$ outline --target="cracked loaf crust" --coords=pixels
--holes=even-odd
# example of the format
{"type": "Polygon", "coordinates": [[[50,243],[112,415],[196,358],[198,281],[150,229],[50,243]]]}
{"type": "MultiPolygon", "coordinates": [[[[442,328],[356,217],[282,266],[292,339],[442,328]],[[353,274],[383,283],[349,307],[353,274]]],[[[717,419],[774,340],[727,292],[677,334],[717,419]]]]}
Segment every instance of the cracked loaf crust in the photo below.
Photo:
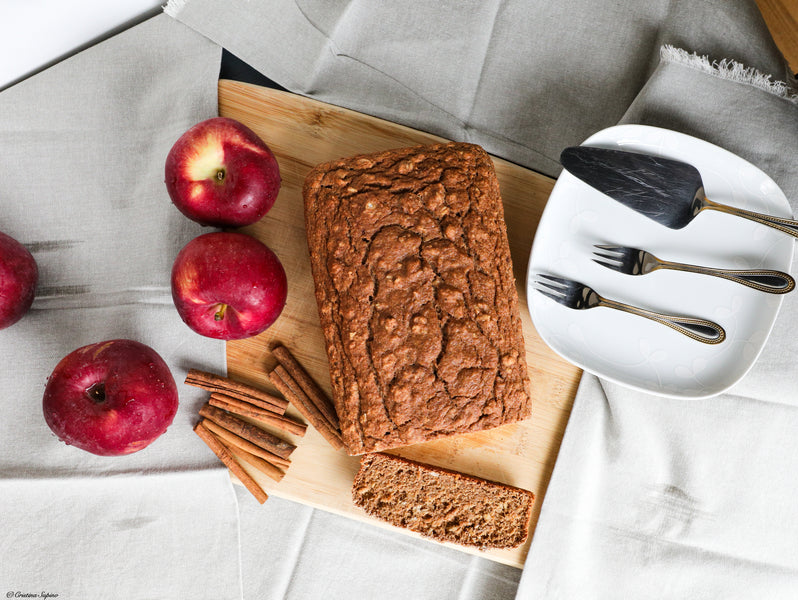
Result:
{"type": "Polygon", "coordinates": [[[352,489],[353,502],[370,515],[392,524],[440,541],[482,548],[514,548],[526,542],[534,498],[530,491],[382,453],[363,455],[352,489]]]}
{"type": "Polygon", "coordinates": [[[528,377],[518,303],[498,183],[491,158],[478,146],[461,142],[407,148],[337,160],[317,166],[308,174],[303,188],[307,239],[318,307],[330,365],[333,399],[341,424],[343,440],[350,455],[356,455],[504,425],[530,416],[528,377]]]}

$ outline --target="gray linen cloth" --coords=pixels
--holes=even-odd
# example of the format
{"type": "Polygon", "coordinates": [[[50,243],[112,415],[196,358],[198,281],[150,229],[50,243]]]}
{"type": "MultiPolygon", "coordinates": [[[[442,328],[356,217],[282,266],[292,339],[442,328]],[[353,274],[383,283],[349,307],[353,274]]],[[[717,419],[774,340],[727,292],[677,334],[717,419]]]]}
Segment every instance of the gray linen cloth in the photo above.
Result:
{"type": "MultiPolygon", "coordinates": [[[[559,174],[557,159],[562,147],[580,143],[595,131],[621,122],[659,125],[706,139],[741,155],[768,173],[792,199],[798,197],[798,174],[793,165],[798,143],[798,109],[778,80],[793,81],[753,1],[605,0],[374,3],[365,1],[277,0],[262,2],[205,0],[171,0],[166,12],[218,43],[289,90],[452,138],[482,144],[488,151],[551,176],[559,174]],[[675,51],[659,56],[665,44],[710,57],[708,64],[675,51]],[[711,61],[736,60],[732,69],[713,68],[711,61]]],[[[521,598],[796,597],[798,519],[791,503],[798,489],[793,473],[798,469],[795,424],[796,297],[786,300],[773,335],[753,371],[727,395],[700,402],[667,400],[627,390],[584,376],[518,591],[521,598]]],[[[242,528],[258,523],[276,535],[286,535],[274,521],[292,515],[308,526],[287,536],[294,551],[281,557],[244,535],[245,589],[257,589],[259,598],[318,598],[326,581],[324,597],[345,598],[353,587],[367,597],[512,597],[512,571],[466,559],[412,541],[376,536],[363,527],[311,512],[275,502],[256,516],[241,506],[242,528]],[[267,587],[250,570],[267,559],[278,585],[267,587]],[[392,567],[361,562],[376,548],[392,567]],[[424,582],[437,570],[439,585],[424,582]],[[319,556],[312,568],[306,556],[319,556]]]]}
{"type": "Polygon", "coordinates": [[[3,407],[0,434],[0,589],[7,594],[57,594],[61,598],[241,598],[236,500],[226,471],[192,431],[203,394],[182,384],[188,366],[224,370],[224,343],[195,335],[181,321],[170,300],[169,277],[172,261],[181,247],[202,230],[172,207],[163,183],[163,165],[168,150],[180,134],[196,122],[216,114],[219,47],[183,25],[161,14],[0,93],[0,168],[3,184],[0,194],[0,229],[30,248],[41,271],[34,308],[17,324],[0,332],[0,385],[3,407]],[[170,429],[145,450],[123,457],[99,457],[65,445],[51,433],[42,416],[42,395],[48,375],[62,357],[82,345],[115,338],[132,338],[152,346],[167,362],[178,384],[181,405],[170,429]],[[213,571],[210,581],[196,575],[213,571]]]}
{"type": "Polygon", "coordinates": [[[494,154],[553,177],[559,172],[558,156],[563,147],[580,143],[597,130],[617,124],[659,64],[659,47],[669,44],[718,59],[730,58],[780,79],[787,78],[787,69],[752,0],[563,0],[501,0],[372,2],[368,0],[271,0],[256,2],[248,0],[170,0],[166,12],[205,35],[289,90],[454,139],[478,143],[494,154]]]}

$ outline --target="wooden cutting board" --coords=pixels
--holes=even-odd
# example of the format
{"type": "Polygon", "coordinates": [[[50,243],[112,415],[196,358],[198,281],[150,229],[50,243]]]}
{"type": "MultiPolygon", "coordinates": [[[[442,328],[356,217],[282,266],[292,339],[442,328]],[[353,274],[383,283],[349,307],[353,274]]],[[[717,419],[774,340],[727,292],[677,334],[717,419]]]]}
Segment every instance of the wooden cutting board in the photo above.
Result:
{"type": "MultiPolygon", "coordinates": [[[[259,222],[243,230],[265,242],[280,257],[290,282],[286,307],[277,322],[260,336],[227,344],[228,375],[273,391],[266,374],[276,363],[269,350],[274,341],[283,342],[329,394],[330,384],[328,365],[318,318],[305,237],[301,190],[306,173],[318,163],[355,154],[441,141],[439,137],[289,93],[222,79],[219,84],[219,113],[250,126],[272,149],[278,160],[283,181],[280,193],[272,210],[259,222]]],[[[554,180],[499,159],[495,159],[505,210],[510,245],[519,295],[534,406],[532,417],[524,423],[399,449],[395,454],[531,490],[537,495],[530,533],[535,526],[582,371],[555,355],[537,335],[526,308],[525,273],[534,234],[554,180]]],[[[360,459],[334,450],[310,427],[305,437],[291,439],[298,447],[285,477],[278,485],[255,471],[249,471],[270,494],[385,527],[352,505],[350,490],[360,459]]],[[[515,567],[522,567],[530,541],[515,550],[487,551],[465,550],[515,567]]],[[[289,414],[300,416],[290,408],[289,414]]]]}

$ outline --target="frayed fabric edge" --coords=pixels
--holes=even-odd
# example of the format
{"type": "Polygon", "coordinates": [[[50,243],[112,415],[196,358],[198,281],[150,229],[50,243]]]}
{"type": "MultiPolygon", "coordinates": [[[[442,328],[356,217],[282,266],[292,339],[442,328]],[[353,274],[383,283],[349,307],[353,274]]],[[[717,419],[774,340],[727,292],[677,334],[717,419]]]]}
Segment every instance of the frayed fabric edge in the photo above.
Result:
{"type": "Polygon", "coordinates": [[[786,82],[773,80],[771,75],[767,75],[752,67],[747,67],[736,61],[729,59],[711,62],[707,56],[700,56],[696,53],[689,54],[686,50],[669,45],[663,45],[660,50],[660,58],[664,61],[684,65],[720,78],[752,86],[789,101],[798,106],[798,93],[786,82]]]}
{"type": "Polygon", "coordinates": [[[189,0],[169,0],[165,6],[163,7],[163,11],[168,15],[173,18],[177,18],[178,14],[184,9],[188,1],[189,0]]]}

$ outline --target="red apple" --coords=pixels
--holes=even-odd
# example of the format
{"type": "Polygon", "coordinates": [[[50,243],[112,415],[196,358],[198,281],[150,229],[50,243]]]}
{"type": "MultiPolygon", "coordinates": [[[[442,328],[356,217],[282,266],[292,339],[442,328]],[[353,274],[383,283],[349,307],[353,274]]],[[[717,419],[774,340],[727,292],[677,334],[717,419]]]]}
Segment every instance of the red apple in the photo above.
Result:
{"type": "Polygon", "coordinates": [[[174,204],[184,215],[201,224],[219,227],[239,227],[254,223],[263,217],[273,205],[279,191],[281,180],[278,164],[271,150],[252,130],[239,122],[230,118],[216,117],[198,123],[183,134],[170,150],[165,163],[165,181],[168,192],[174,204]]]}
{"type": "Polygon", "coordinates": [[[0,330],[8,327],[20,320],[29,309],[33,301],[38,277],[38,270],[36,262],[30,252],[25,247],[12,237],[0,232],[0,330]]]}
{"type": "Polygon", "coordinates": [[[248,338],[264,331],[276,320],[285,305],[287,294],[287,281],[285,272],[277,256],[265,245],[253,237],[237,232],[216,232],[201,235],[188,243],[178,254],[174,263],[171,276],[172,296],[179,315],[190,328],[203,336],[227,340],[248,338]]]}
{"type": "Polygon", "coordinates": [[[101,456],[112,456],[129,454],[143,449],[164,433],[173,420],[178,407],[178,393],[174,378],[164,360],[149,346],[133,340],[117,339],[88,345],[71,352],[58,363],[48,380],[43,397],[44,417],[51,430],[65,443],[101,456]]]}

